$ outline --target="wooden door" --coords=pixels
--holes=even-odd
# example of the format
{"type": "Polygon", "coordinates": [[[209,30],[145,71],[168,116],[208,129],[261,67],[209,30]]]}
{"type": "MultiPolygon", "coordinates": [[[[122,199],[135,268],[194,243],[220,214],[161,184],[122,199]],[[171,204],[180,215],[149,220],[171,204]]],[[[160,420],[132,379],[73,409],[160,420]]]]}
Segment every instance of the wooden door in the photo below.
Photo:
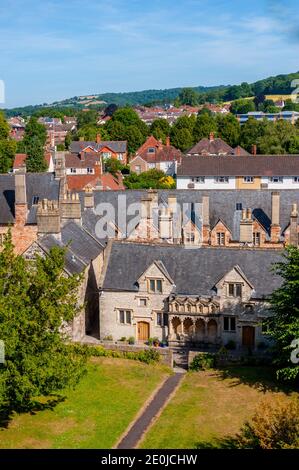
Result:
{"type": "Polygon", "coordinates": [[[138,332],[138,340],[141,341],[147,341],[149,338],[149,324],[150,323],[141,321],[142,322],[138,322],[137,326],[138,332]]]}
{"type": "Polygon", "coordinates": [[[242,342],[243,346],[250,347],[254,347],[255,339],[255,328],[251,326],[243,326],[242,329],[242,342]]]}

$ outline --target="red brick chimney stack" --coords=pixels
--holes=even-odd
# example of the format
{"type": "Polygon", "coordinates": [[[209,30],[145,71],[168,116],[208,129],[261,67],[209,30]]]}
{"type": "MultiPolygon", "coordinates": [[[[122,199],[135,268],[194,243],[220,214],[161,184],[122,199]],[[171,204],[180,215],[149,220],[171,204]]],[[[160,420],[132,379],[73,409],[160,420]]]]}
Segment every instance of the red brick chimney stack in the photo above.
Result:
{"type": "Polygon", "coordinates": [[[101,143],[101,136],[102,135],[98,134],[96,136],[96,142],[97,144],[101,143]]]}
{"type": "Polygon", "coordinates": [[[170,145],[170,138],[171,137],[167,136],[166,141],[166,146],[169,147],[170,145]]]}
{"type": "Polygon", "coordinates": [[[257,154],[257,145],[255,144],[253,145],[252,146],[252,155],[256,156],[257,154]]]}
{"type": "Polygon", "coordinates": [[[214,141],[214,132],[210,132],[209,139],[211,142],[214,141]]]}

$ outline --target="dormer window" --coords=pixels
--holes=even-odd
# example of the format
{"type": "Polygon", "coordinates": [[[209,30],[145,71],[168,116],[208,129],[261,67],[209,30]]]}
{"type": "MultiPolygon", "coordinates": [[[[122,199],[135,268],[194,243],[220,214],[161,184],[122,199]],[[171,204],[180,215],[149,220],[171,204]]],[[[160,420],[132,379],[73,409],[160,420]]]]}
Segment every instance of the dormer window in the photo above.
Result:
{"type": "Polygon", "coordinates": [[[155,153],[155,150],[157,150],[153,147],[149,147],[147,151],[149,153],[155,153]]]}
{"type": "Polygon", "coordinates": [[[273,176],[269,178],[269,181],[272,183],[283,183],[283,177],[281,176],[273,176]]]}
{"type": "Polygon", "coordinates": [[[148,286],[149,292],[154,293],[162,293],[162,280],[160,279],[149,279],[148,282],[148,286]]]}
{"type": "Polygon", "coordinates": [[[237,298],[241,298],[242,296],[242,284],[240,283],[229,283],[228,286],[228,295],[231,297],[237,298]]]}

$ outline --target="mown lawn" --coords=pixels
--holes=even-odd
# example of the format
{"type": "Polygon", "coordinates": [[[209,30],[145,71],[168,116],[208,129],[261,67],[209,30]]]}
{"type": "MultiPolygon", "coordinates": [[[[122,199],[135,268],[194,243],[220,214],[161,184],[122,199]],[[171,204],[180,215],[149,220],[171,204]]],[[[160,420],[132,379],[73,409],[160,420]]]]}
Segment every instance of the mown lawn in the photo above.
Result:
{"type": "Polygon", "coordinates": [[[233,447],[232,439],[240,430],[242,424],[252,416],[255,407],[259,400],[266,394],[287,394],[291,396],[294,392],[285,388],[281,388],[275,383],[272,369],[257,367],[232,367],[222,371],[215,370],[187,373],[180,387],[153,427],[149,430],[140,446],[144,448],[217,448],[233,447]]]}
{"type": "Polygon", "coordinates": [[[158,365],[148,365],[129,360],[102,358],[93,358],[88,367],[88,374],[82,380],[76,390],[69,390],[65,392],[66,398],[54,407],[33,413],[15,415],[6,428],[0,426],[0,448],[111,448],[129,424],[144,403],[168,372],[166,368],[158,365]]]}

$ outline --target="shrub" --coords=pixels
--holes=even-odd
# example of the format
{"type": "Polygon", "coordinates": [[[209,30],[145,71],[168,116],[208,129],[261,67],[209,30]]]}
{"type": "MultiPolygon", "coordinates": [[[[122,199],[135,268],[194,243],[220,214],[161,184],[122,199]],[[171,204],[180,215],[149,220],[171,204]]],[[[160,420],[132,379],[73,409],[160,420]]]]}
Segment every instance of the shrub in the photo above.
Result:
{"type": "Polygon", "coordinates": [[[120,340],[121,342],[125,342],[126,341],[126,337],[121,337],[120,340]]]}
{"type": "Polygon", "coordinates": [[[212,368],[215,366],[215,355],[208,353],[200,353],[202,354],[197,354],[190,365],[190,370],[196,371],[200,370],[204,370],[212,368]]]}
{"type": "Polygon", "coordinates": [[[151,346],[153,345],[154,339],[150,337],[148,340],[148,345],[151,346]]]}
{"type": "Polygon", "coordinates": [[[129,336],[128,343],[131,345],[135,344],[135,339],[132,335],[130,338],[129,336]]]}
{"type": "Polygon", "coordinates": [[[112,335],[108,335],[104,337],[103,340],[106,341],[113,341],[113,336],[112,335]]]}
{"type": "Polygon", "coordinates": [[[226,345],[227,346],[225,346],[227,350],[235,350],[236,348],[236,342],[233,340],[229,340],[226,345]]]}
{"type": "Polygon", "coordinates": [[[299,447],[299,399],[292,400],[280,397],[262,400],[257,407],[251,422],[246,422],[241,431],[240,435],[237,436],[239,447],[254,449],[287,449],[299,447]]]}

